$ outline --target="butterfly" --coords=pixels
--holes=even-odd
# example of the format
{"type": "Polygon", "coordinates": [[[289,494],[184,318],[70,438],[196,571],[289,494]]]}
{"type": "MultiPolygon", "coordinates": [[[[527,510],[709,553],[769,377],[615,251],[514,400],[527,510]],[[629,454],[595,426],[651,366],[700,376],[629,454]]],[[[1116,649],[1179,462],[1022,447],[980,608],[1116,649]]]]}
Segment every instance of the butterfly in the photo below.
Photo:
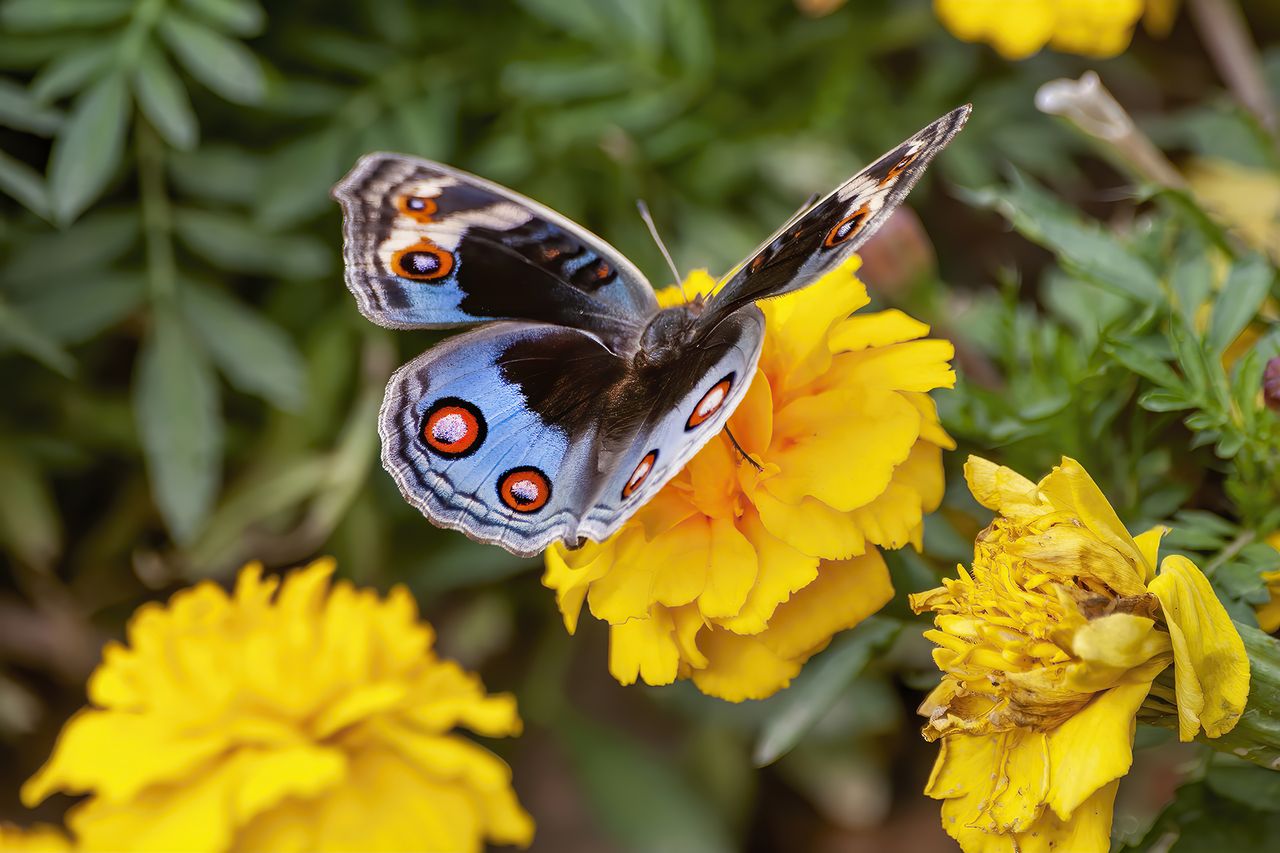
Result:
{"type": "Polygon", "coordinates": [[[755,251],[709,297],[662,310],[641,271],[605,241],[557,213],[497,184],[429,160],[389,153],[366,154],[332,190],[344,214],[345,281],[363,315],[380,325],[401,330],[479,325],[476,329],[448,338],[398,369],[389,381],[379,417],[383,463],[406,499],[436,524],[529,557],[558,540],[573,548],[611,535],[721,429],[750,386],[764,338],[764,316],[754,302],[804,288],[832,269],[864,243],[899,205],[930,162],[964,125],[972,108],[964,106],[935,121],[787,222],[755,251]]]}

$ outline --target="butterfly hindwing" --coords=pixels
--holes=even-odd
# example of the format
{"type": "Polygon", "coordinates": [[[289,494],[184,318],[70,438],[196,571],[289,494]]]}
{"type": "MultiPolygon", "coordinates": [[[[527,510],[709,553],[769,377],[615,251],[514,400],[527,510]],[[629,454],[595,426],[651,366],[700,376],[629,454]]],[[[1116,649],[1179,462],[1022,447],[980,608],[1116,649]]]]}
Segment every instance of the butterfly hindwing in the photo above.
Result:
{"type": "Polygon", "coordinates": [[[787,223],[744,262],[712,299],[704,321],[714,324],[746,304],[803,288],[840,263],[869,239],[903,200],[936,154],[944,148],[965,124],[972,107],[964,106],[931,123],[787,223]]]}
{"type": "Polygon", "coordinates": [[[653,400],[646,418],[640,423],[593,502],[581,526],[582,534],[598,541],[614,531],[642,505],[652,498],[712,437],[718,434],[747,392],[754,377],[764,338],[764,318],[759,309],[750,305],[695,338],[674,370],[668,369],[654,385],[666,385],[649,393],[653,400]]]}
{"type": "Polygon", "coordinates": [[[495,184],[433,162],[396,154],[377,153],[364,156],[332,192],[344,209],[344,254],[347,283],[364,315],[381,325],[397,328],[447,327],[500,319],[528,320],[591,329],[615,346],[631,336],[657,309],[652,289],[637,268],[603,240],[539,204],[495,184]]]}
{"type": "Polygon", "coordinates": [[[398,370],[389,383],[380,418],[384,462],[406,499],[436,523],[526,556],[536,553],[557,539],[576,546],[582,538],[601,539],[613,532],[721,428],[751,381],[763,339],[763,317],[754,307],[704,333],[679,362],[641,368],[609,351],[593,335],[568,327],[512,322],[496,323],[445,341],[398,370]],[[652,452],[648,468],[641,462],[652,452]]]}

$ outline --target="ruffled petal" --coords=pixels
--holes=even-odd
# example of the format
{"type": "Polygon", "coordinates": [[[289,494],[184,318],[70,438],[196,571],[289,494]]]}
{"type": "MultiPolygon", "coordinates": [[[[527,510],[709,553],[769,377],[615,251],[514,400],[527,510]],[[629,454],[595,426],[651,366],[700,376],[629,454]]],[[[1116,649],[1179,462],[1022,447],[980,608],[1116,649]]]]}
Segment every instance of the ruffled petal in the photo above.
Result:
{"type": "Polygon", "coordinates": [[[700,647],[708,660],[704,668],[692,670],[691,678],[702,693],[733,702],[765,698],[786,687],[800,671],[802,661],[788,659],[780,655],[756,637],[737,635],[722,629],[712,629],[701,633],[700,647]]]}
{"type": "Polygon", "coordinates": [[[1173,648],[1180,740],[1191,741],[1202,727],[1207,737],[1217,737],[1231,730],[1242,714],[1249,693],[1250,667],[1242,640],[1207,579],[1191,561],[1181,555],[1171,555],[1162,562],[1159,575],[1150,583],[1150,590],[1160,599],[1173,648]]]}
{"type": "Polygon", "coordinates": [[[1142,555],[1136,544],[1095,482],[1079,463],[1068,457],[1063,457],[1061,464],[1040,482],[1040,491],[1057,510],[1070,512],[1081,520],[1092,533],[1125,557],[1131,565],[1135,582],[1140,584],[1146,582],[1140,567],[1145,564],[1142,555]]]}
{"type": "Polygon", "coordinates": [[[818,577],[777,608],[767,630],[758,634],[759,638],[781,657],[790,658],[807,657],[827,642],[837,632],[854,626],[878,611],[892,599],[894,592],[889,572],[879,552],[873,549],[861,556],[850,560],[825,562],[819,567],[818,577]]]}
{"type": "Polygon", "coordinates": [[[609,658],[609,669],[614,678],[623,686],[635,683],[638,676],[651,685],[670,684],[676,679],[680,660],[680,652],[674,633],[674,626],[669,610],[661,606],[653,606],[649,618],[632,620],[610,627],[609,658]]]}
{"type": "Polygon", "coordinates": [[[1040,506],[1036,485],[1013,470],[972,454],[965,463],[964,474],[973,497],[983,506],[1014,519],[1021,519],[1044,511],[1040,506]]]}
{"type": "Polygon", "coordinates": [[[1119,686],[1099,694],[1084,708],[1048,734],[1049,758],[1052,770],[1051,783],[1046,800],[1058,817],[1064,821],[1072,818],[1082,804],[1105,786],[1126,774],[1132,762],[1132,745],[1137,711],[1150,690],[1150,681],[1119,686]]]}
{"type": "Polygon", "coordinates": [[[895,468],[906,460],[919,435],[920,412],[899,394],[890,392],[868,393],[856,387],[798,399],[779,412],[775,420],[775,443],[781,441],[789,448],[776,454],[781,471],[767,483],[770,492],[783,501],[795,503],[810,495],[838,510],[847,511],[871,502],[887,488],[895,468]]]}

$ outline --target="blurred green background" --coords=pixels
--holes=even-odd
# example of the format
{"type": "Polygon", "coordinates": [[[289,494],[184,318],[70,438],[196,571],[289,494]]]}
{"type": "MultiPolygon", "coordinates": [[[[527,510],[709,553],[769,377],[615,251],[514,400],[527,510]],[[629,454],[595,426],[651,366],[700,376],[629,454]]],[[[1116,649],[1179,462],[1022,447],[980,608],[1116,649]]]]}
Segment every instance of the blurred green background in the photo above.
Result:
{"type": "MultiPolygon", "coordinates": [[[[955,476],[966,452],[979,449],[1037,478],[1067,452],[1091,469],[1130,525],[1167,518],[1182,506],[1228,518],[1183,547],[1211,549],[1266,513],[1223,502],[1221,456],[1171,416],[1149,417],[1123,363],[1104,356],[1107,326],[1132,321],[1143,309],[1016,233],[991,208],[1019,207],[1035,224],[1061,214],[1015,191],[1024,177],[1111,224],[1140,220],[1153,202],[1117,164],[1064,122],[1036,112],[1033,95],[1043,82],[1093,68],[1154,139],[1176,158],[1208,157],[1278,178],[1280,156],[1253,119],[1232,103],[1186,14],[1162,40],[1139,32],[1125,54],[1102,62],[1048,52],[1016,64],[946,33],[926,0],[794,4],[791,0],[472,0],[468,2],[187,0],[6,0],[0,7],[0,571],[0,818],[25,821],[16,788],[44,759],[63,720],[84,701],[84,678],[135,607],[203,577],[225,579],[249,558],[280,569],[322,552],[338,556],[341,573],[379,588],[405,582],[439,631],[442,652],[480,670],[489,689],[516,691],[529,732],[496,748],[514,764],[517,791],[539,823],[535,850],[950,850],[933,803],[920,794],[935,752],[918,738],[914,706],[937,678],[915,622],[869,664],[907,614],[900,601],[813,660],[797,685],[768,701],[732,707],[687,686],[621,689],[606,673],[607,634],[593,621],[568,638],[537,564],[435,529],[405,503],[379,465],[375,418],[387,375],[440,336],[378,329],[361,318],[341,281],[339,213],[327,190],[363,152],[389,149],[444,161],[516,188],[603,234],[661,284],[670,277],[635,210],[646,199],[679,267],[725,271],[812,193],[826,190],[935,117],[969,100],[974,118],[893,222],[867,248],[864,275],[879,306],[900,305],[957,342],[961,389],[939,395],[946,424],[960,440],[946,507],[928,526],[926,554],[892,557],[899,592],[926,588],[966,557],[984,520],[955,476]]],[[[1167,747],[1142,750],[1117,812],[1117,835],[1138,838],[1172,793],[1187,753],[1167,747]]],[[[1279,3],[1257,0],[1242,4],[1275,92],[1280,88],[1279,3]]],[[[37,816],[56,820],[65,798],[45,804],[37,816]]]]}

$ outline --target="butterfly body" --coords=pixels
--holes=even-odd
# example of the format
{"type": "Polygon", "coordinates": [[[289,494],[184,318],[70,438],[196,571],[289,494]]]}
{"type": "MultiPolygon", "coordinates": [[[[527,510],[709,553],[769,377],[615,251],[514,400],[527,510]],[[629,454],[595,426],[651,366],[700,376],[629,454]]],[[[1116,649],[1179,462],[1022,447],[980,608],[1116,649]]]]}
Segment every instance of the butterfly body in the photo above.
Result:
{"type": "Polygon", "coordinates": [[[367,154],[333,190],[344,211],[346,282],[364,315],[390,328],[437,328],[484,324],[446,340],[397,370],[390,380],[380,415],[383,461],[407,500],[434,522],[527,556],[558,540],[572,546],[613,533],[722,428],[750,385],[764,340],[764,317],[753,302],[803,287],[847,257],[888,216],[932,157],[961,127],[969,111],[963,107],[931,125],[788,223],[753,254],[711,297],[663,309],[640,271],[607,243],[554,212],[495,184],[433,162],[392,154],[367,154]]]}

